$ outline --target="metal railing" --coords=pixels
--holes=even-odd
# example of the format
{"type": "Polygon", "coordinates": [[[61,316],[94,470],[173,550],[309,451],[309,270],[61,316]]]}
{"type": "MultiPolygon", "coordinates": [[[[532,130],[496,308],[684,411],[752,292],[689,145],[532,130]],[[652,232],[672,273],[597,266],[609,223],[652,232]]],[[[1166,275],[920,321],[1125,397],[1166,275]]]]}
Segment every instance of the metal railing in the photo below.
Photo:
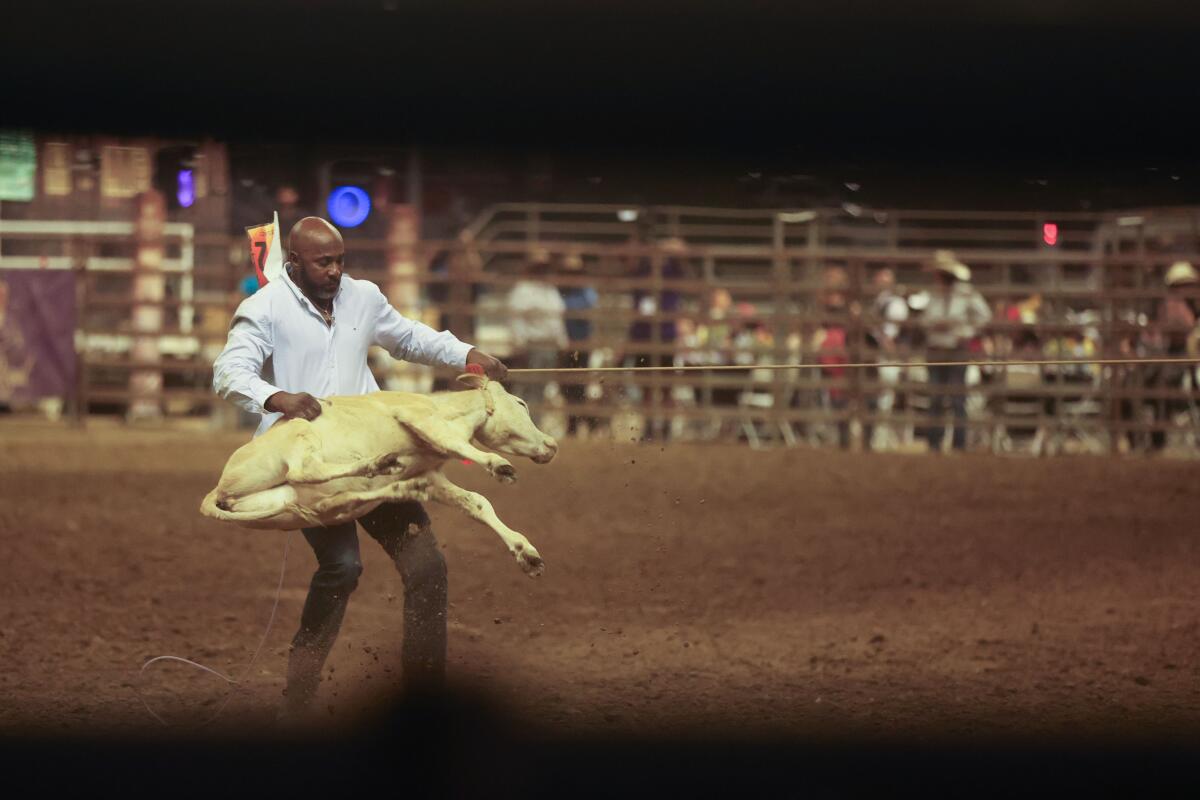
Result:
{"type": "MultiPolygon", "coordinates": [[[[883,355],[871,340],[871,277],[886,267],[908,292],[924,289],[930,278],[922,269],[933,248],[950,243],[972,269],[974,285],[1000,315],[1017,301],[1037,296],[1042,304],[1037,322],[1014,322],[999,315],[980,335],[981,354],[1003,358],[1016,335],[1038,339],[1040,353],[1075,345],[1098,358],[1156,352],[1154,312],[1167,296],[1160,277],[1172,261],[1195,254],[1156,251],[1158,231],[1187,231],[1196,216],[1192,208],[1115,214],[1057,214],[1058,244],[1049,248],[1040,237],[1045,215],[892,211],[849,214],[843,209],[784,211],[664,207],[637,210],[642,226],[616,218],[623,206],[505,204],[491,209],[453,241],[421,241],[413,253],[417,269],[406,279],[419,285],[417,315],[503,357],[522,357],[509,340],[505,297],[535,250],[546,248],[555,259],[569,253],[582,259],[584,270],[541,278],[562,290],[590,285],[599,293],[595,308],[569,312],[564,319],[592,325],[588,337],[572,341],[562,357],[579,351],[597,364],[616,365],[651,356],[663,363],[742,363],[745,373],[640,374],[605,378],[574,376],[536,381],[535,413],[560,427],[569,416],[608,436],[641,425],[639,418],[661,419],[680,437],[826,443],[842,438],[846,425],[862,437],[871,426],[912,432],[929,423],[930,384],[919,366],[884,377],[874,370],[835,375],[836,365],[789,374],[755,371],[761,362],[814,364],[819,359],[874,360],[883,355]],[[826,268],[844,270],[847,312],[832,312],[821,304],[826,268]],[[634,307],[634,294],[660,297],[673,292],[679,306],[669,312],[634,307]],[[845,328],[845,348],[817,347],[818,334],[832,326],[845,328]],[[646,338],[631,339],[631,326],[649,322],[646,338]],[[701,335],[733,329],[718,346],[701,335]],[[668,235],[684,239],[669,252],[661,244],[668,235]],[[730,308],[712,304],[719,292],[729,293],[730,308]],[[663,323],[674,323],[677,336],[663,335],[663,323]],[[672,259],[681,273],[663,274],[672,259]]],[[[1071,373],[1045,367],[1032,378],[1014,369],[980,370],[969,387],[938,390],[967,395],[974,446],[992,448],[1018,426],[1070,433],[1100,451],[1114,451],[1160,432],[1194,445],[1195,373],[1162,377],[1149,368],[1098,367],[1071,373]]],[[[159,335],[187,340],[186,348],[164,348],[154,367],[164,374],[160,400],[166,413],[207,415],[223,405],[210,391],[212,361],[222,345],[247,267],[237,237],[208,235],[190,240],[199,255],[188,270],[192,292],[168,292],[161,302],[166,320],[159,335]]],[[[86,282],[81,318],[81,412],[119,411],[128,400],[127,371],[148,366],[119,345],[131,334],[132,288],[119,278],[131,256],[99,254],[98,242],[128,235],[125,229],[102,232],[83,226],[46,258],[69,260],[86,282]]],[[[387,287],[389,242],[348,237],[348,272],[387,287]]],[[[886,353],[888,360],[921,361],[919,322],[905,323],[906,343],[886,353]]],[[[54,231],[2,231],[6,248],[17,236],[47,251],[54,231]]],[[[163,271],[181,271],[187,257],[172,250],[163,261],[163,271]]],[[[401,368],[376,352],[378,372],[385,379],[401,368]]],[[[41,255],[0,251],[0,267],[41,255]]]]}

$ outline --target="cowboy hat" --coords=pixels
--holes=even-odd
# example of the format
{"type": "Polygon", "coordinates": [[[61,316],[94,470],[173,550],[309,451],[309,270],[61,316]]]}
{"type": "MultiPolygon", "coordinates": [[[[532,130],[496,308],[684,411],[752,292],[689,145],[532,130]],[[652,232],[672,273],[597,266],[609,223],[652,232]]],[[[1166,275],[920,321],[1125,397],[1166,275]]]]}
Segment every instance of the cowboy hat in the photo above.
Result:
{"type": "Polygon", "coordinates": [[[1200,282],[1200,275],[1192,265],[1185,261],[1177,261],[1168,270],[1165,277],[1165,282],[1168,287],[1172,287],[1181,285],[1194,284],[1200,282]]]}
{"type": "Polygon", "coordinates": [[[957,259],[951,250],[938,250],[934,253],[932,268],[949,274],[959,281],[968,282],[971,278],[971,269],[957,259]]]}
{"type": "Polygon", "coordinates": [[[671,254],[682,254],[686,252],[687,246],[684,240],[679,237],[670,237],[659,242],[659,247],[663,252],[671,254]]]}

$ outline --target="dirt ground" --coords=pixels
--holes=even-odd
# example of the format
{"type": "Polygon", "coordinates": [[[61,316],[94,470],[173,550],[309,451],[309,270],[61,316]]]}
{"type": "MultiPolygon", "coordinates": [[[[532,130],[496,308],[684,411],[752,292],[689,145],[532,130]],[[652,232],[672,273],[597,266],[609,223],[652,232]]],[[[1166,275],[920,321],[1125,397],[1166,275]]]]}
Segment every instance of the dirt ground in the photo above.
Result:
{"type": "MultiPolygon", "coordinates": [[[[503,519],[532,540],[548,563],[542,578],[526,578],[492,533],[444,508],[430,507],[450,570],[450,672],[455,682],[482,688],[519,715],[555,730],[883,735],[1129,738],[1194,735],[1200,728],[1200,566],[1196,527],[1200,462],[1162,459],[1069,457],[1056,460],[962,456],[859,455],[796,449],[755,452],[745,447],[567,442],[551,466],[523,465],[516,486],[493,484],[476,468],[455,464],[449,471],[466,486],[485,490],[503,519]]],[[[134,690],[143,661],[163,653],[185,656],[240,677],[268,621],[286,534],[245,530],[202,518],[196,508],[245,434],[127,428],[97,421],[84,432],[47,424],[0,422],[0,730],[155,729],[134,690]]],[[[401,581],[380,549],[363,535],[364,573],[322,684],[322,714],[350,723],[392,689],[399,672],[401,581]]],[[[260,657],[217,725],[267,724],[280,700],[287,652],[315,561],[302,538],[293,534],[276,624],[260,657]]],[[[204,719],[227,697],[223,681],[170,662],[147,671],[144,697],[172,723],[204,719]]]]}

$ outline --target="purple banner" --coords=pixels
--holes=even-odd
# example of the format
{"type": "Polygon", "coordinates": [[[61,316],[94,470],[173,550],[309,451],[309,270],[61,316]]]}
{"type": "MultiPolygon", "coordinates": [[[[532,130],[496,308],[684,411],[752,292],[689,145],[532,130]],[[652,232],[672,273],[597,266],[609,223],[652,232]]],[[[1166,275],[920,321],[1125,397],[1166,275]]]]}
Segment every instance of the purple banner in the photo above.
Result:
{"type": "Polygon", "coordinates": [[[76,365],[74,336],[76,323],[75,278],[73,272],[60,270],[0,270],[0,403],[24,402],[49,397],[69,398],[74,392],[76,365]]]}

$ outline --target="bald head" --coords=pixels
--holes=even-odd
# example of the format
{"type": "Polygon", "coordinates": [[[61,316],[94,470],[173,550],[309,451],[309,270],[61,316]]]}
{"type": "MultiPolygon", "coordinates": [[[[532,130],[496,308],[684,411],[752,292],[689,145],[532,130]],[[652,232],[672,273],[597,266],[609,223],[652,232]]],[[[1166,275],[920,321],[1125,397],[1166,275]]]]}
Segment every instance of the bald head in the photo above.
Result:
{"type": "Polygon", "coordinates": [[[298,246],[303,246],[313,240],[325,240],[332,239],[340,243],[342,239],[340,232],[329,222],[319,217],[311,216],[300,220],[290,229],[288,243],[289,251],[296,251],[298,246]]]}
{"type": "Polygon", "coordinates": [[[341,234],[327,221],[318,217],[305,217],[295,224],[289,233],[288,248],[288,258],[292,266],[291,277],[310,299],[321,304],[331,302],[339,287],[344,263],[344,244],[341,234]]]}

